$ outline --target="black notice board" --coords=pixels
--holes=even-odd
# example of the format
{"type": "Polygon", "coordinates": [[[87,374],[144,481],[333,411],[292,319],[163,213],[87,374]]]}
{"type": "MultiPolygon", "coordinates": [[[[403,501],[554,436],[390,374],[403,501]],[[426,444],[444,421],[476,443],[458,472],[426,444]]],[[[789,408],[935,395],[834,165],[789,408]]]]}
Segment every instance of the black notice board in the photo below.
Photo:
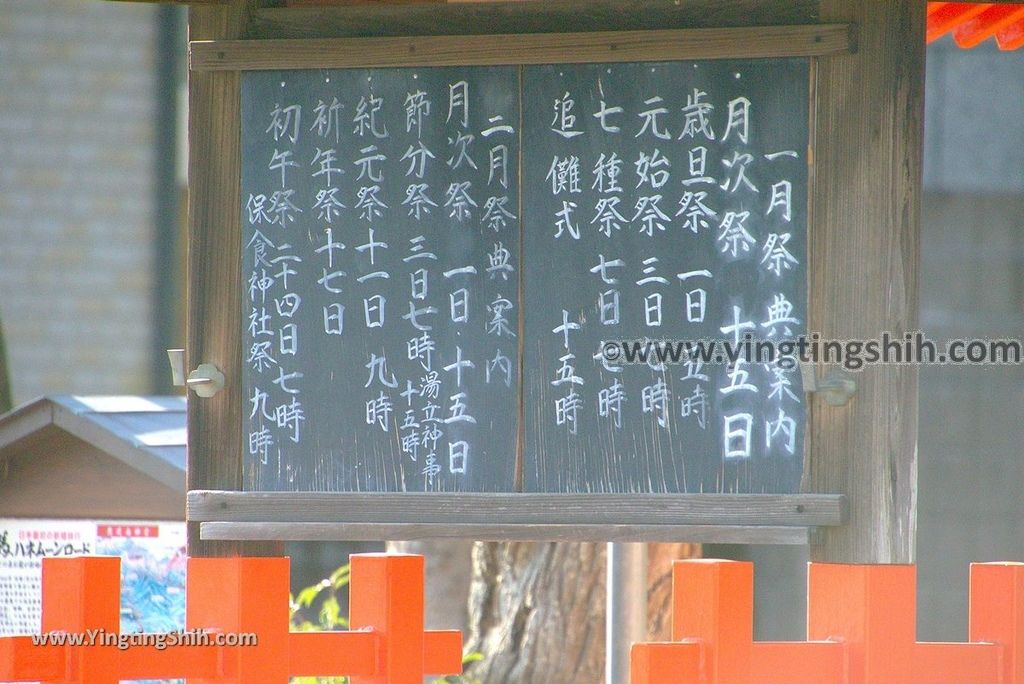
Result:
{"type": "Polygon", "coordinates": [[[806,60],[724,60],[695,62],[531,67],[525,68],[524,139],[525,310],[527,331],[524,361],[526,398],[525,486],[527,490],[586,492],[796,492],[802,468],[804,416],[799,370],[741,362],[738,366],[689,364],[605,365],[598,356],[603,340],[703,340],[784,339],[806,330],[806,218],[809,73],[806,60]]]}
{"type": "Polygon", "coordinates": [[[255,72],[243,74],[243,233],[246,489],[343,491],[797,492],[802,464],[805,417],[799,373],[761,364],[633,366],[610,372],[596,355],[604,340],[724,338],[723,326],[749,322],[755,336],[788,339],[806,330],[806,221],[809,64],[804,58],[627,64],[255,72]]]}
{"type": "Polygon", "coordinates": [[[244,336],[247,480],[253,490],[378,491],[433,490],[510,491],[514,481],[519,398],[518,336],[520,232],[518,222],[519,73],[516,68],[462,68],[249,72],[242,78],[244,336]]]}

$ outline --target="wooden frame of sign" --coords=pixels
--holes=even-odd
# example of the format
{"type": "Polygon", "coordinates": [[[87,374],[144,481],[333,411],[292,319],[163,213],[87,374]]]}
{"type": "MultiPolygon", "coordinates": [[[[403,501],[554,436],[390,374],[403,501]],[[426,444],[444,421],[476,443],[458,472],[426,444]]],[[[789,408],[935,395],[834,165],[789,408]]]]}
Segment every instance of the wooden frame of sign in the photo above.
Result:
{"type": "MultiPolygon", "coordinates": [[[[779,495],[735,494],[581,494],[431,493],[389,494],[251,492],[243,491],[242,390],[240,139],[240,74],[242,70],[576,62],[628,62],[735,57],[811,56],[811,196],[808,211],[809,328],[840,337],[884,329],[911,329],[916,315],[916,261],[920,133],[916,128],[922,100],[923,27],[907,27],[918,10],[891,10],[879,2],[803,2],[743,3],[707,14],[713,3],[691,2],[679,10],[683,24],[700,28],[567,34],[339,38],[374,29],[358,24],[376,10],[349,7],[269,8],[240,0],[219,7],[193,7],[190,11],[191,66],[189,92],[190,273],[188,365],[214,362],[228,378],[224,391],[210,399],[192,399],[189,408],[189,491],[190,553],[200,555],[273,550],[273,541],[292,539],[385,539],[459,536],[484,540],[685,540],[742,543],[814,543],[818,558],[906,562],[912,558],[916,439],[916,372],[907,369],[885,370],[859,387],[866,400],[843,412],[827,414],[822,402],[814,398],[808,412],[807,444],[814,445],[804,465],[804,490],[835,493],[779,495]],[[877,97],[883,109],[899,104],[912,121],[884,121],[880,136],[873,105],[863,99],[877,97]],[[880,266],[896,280],[886,283],[849,284],[880,266]],[[851,235],[861,238],[857,255],[834,249],[851,235]],[[848,208],[857,205],[877,222],[855,220],[848,208]],[[868,37],[869,56],[854,50],[854,25],[862,46],[868,37]],[[774,14],[784,26],[742,26],[758,20],[768,25],[774,14]],[[883,23],[900,13],[897,35],[883,23]],[[905,40],[922,43],[907,60],[905,40]]],[[[464,9],[469,14],[496,13],[495,29],[522,30],[552,11],[575,17],[573,3],[561,1],[531,12],[530,3],[493,3],[494,10],[464,9]]],[[[381,9],[393,21],[379,32],[403,33],[402,19],[424,9],[381,9]]],[[[629,28],[645,11],[624,3],[629,28]]],[[[435,25],[450,31],[461,23],[443,20],[435,25]]],[[[449,6],[440,14],[450,19],[460,8],[449,6]]],[[[592,3],[598,14],[612,3],[592,3]]]]}

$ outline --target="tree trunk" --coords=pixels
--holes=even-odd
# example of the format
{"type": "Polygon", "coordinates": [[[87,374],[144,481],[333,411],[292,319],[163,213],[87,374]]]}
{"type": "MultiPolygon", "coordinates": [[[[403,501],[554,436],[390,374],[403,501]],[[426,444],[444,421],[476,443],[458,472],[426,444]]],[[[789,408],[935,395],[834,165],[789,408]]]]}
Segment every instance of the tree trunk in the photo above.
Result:
{"type": "MultiPolygon", "coordinates": [[[[469,667],[467,673],[487,684],[542,682],[547,684],[592,683],[604,681],[605,589],[605,545],[586,543],[476,543],[473,552],[473,580],[470,592],[470,627],[466,650],[481,652],[483,660],[469,667]]],[[[653,544],[649,546],[649,625],[657,638],[668,638],[671,559],[698,555],[700,546],[683,544],[653,544]]]]}
{"type": "Polygon", "coordinates": [[[477,543],[473,555],[473,582],[470,595],[470,628],[468,650],[483,653],[483,659],[472,668],[472,674],[487,684],[510,682],[543,682],[551,684],[601,681],[603,676],[604,644],[604,546],[600,544],[540,543],[477,543]]]}

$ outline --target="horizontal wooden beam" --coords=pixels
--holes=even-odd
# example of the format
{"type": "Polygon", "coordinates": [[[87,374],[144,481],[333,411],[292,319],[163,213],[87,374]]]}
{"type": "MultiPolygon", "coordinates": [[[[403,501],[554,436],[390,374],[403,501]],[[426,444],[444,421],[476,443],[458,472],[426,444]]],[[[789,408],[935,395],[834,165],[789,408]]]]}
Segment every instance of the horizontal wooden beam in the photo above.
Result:
{"type": "Polygon", "coordinates": [[[715,525],[628,525],[490,524],[482,523],[453,525],[434,523],[293,523],[271,522],[205,522],[200,524],[200,535],[203,540],[236,541],[240,540],[325,541],[400,541],[454,538],[472,539],[478,541],[631,542],[668,542],[746,544],[797,545],[808,544],[814,529],[800,526],[753,525],[749,526],[715,525]]]}
{"type": "Polygon", "coordinates": [[[445,3],[427,2],[369,2],[257,8],[252,13],[247,38],[300,38],[329,37],[556,32],[571,26],[573,31],[599,31],[797,24],[817,23],[818,19],[818,0],[544,0],[522,1],[445,3]]]}
{"type": "Polygon", "coordinates": [[[845,53],[853,48],[851,25],[845,24],[605,32],[554,34],[525,34],[329,39],[197,41],[190,42],[190,68],[194,71],[224,71],[364,67],[440,66],[620,62],[733,58],[802,57],[845,53]]]}
{"type": "Polygon", "coordinates": [[[195,490],[188,493],[187,518],[190,522],[359,523],[460,525],[580,525],[604,526],[692,525],[835,526],[844,523],[846,503],[842,495],[820,494],[773,495],[763,494],[620,494],[504,493],[413,493],[240,492],[195,490]]]}

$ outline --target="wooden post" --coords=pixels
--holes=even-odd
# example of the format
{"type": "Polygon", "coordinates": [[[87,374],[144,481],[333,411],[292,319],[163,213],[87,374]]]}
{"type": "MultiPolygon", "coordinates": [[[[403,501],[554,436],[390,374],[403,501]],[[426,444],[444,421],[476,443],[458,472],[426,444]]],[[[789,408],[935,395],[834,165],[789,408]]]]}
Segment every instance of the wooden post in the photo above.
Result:
{"type": "MultiPolygon", "coordinates": [[[[879,336],[884,330],[899,335],[917,328],[921,157],[923,116],[925,3],[878,0],[821,0],[820,22],[854,22],[858,28],[856,53],[818,58],[813,106],[813,188],[809,242],[810,279],[809,328],[827,338],[844,340],[879,336]]],[[[804,476],[807,491],[845,493],[849,501],[849,518],[846,526],[825,530],[811,552],[815,560],[853,562],[904,563],[913,561],[916,520],[918,371],[914,366],[872,366],[857,375],[858,393],[846,407],[829,407],[818,397],[809,406],[810,451],[804,476]]]]}
{"type": "MultiPolygon", "coordinates": [[[[241,377],[241,320],[240,105],[238,72],[204,73],[189,71],[188,88],[189,201],[187,364],[189,371],[202,363],[213,363],[226,377],[226,388],[211,399],[191,395],[188,404],[188,442],[187,489],[213,489],[243,490],[242,397],[237,385],[241,377]]],[[[249,10],[248,0],[233,0],[222,5],[189,8],[189,40],[240,38],[244,33],[249,10]]],[[[279,544],[200,542],[198,523],[188,523],[188,551],[191,556],[228,555],[244,552],[249,555],[273,555],[280,552],[279,544]]]]}

